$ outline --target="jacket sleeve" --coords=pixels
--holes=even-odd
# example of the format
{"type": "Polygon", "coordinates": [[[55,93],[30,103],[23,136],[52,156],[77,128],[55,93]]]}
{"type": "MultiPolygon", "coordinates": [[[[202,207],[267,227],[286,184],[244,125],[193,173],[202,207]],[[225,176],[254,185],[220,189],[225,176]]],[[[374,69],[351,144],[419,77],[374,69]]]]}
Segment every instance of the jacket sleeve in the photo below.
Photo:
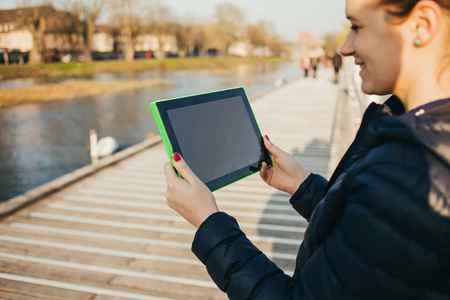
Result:
{"type": "Polygon", "coordinates": [[[242,299],[291,299],[290,295],[295,284],[291,277],[287,276],[281,270],[250,242],[240,228],[234,218],[222,212],[219,212],[212,215],[201,225],[197,232],[193,243],[192,250],[202,263],[206,265],[208,272],[213,280],[222,291],[226,292],[229,298],[233,300],[242,299]],[[274,292],[279,295],[274,297],[274,292]],[[265,292],[269,290],[272,292],[265,292]]]}
{"type": "Polygon", "coordinates": [[[311,258],[312,262],[305,271],[309,274],[304,274],[296,281],[284,273],[248,240],[245,235],[239,228],[236,219],[222,212],[210,216],[200,227],[195,237],[192,249],[201,262],[205,264],[211,277],[219,288],[226,293],[231,300],[267,300],[340,299],[345,293],[327,261],[323,248],[311,258]]]}
{"type": "Polygon", "coordinates": [[[314,209],[317,205],[324,195],[325,190],[328,183],[326,179],[321,176],[317,174],[311,173],[308,177],[300,186],[298,190],[294,193],[289,201],[295,210],[307,220],[309,221],[312,213],[314,209]]]}

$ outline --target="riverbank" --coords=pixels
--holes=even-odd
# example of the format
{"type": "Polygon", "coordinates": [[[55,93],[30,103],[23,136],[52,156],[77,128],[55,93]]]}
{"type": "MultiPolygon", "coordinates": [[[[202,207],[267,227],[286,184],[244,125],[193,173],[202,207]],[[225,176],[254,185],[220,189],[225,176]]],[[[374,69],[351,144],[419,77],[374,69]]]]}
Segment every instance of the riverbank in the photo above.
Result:
{"type": "Polygon", "coordinates": [[[119,60],[115,60],[95,61],[90,63],[84,62],[56,63],[32,65],[20,65],[16,64],[5,66],[0,66],[0,80],[21,78],[58,77],[63,77],[86,76],[102,73],[131,73],[156,70],[159,71],[184,70],[188,69],[193,70],[207,69],[212,70],[228,70],[238,65],[243,64],[278,63],[287,61],[280,58],[250,58],[228,57],[193,57],[191,58],[175,58],[153,59],[137,59],[130,62],[119,60]]]}
{"type": "MultiPolygon", "coordinates": [[[[280,58],[250,58],[228,57],[194,57],[192,58],[139,59],[129,62],[120,60],[95,61],[90,63],[82,62],[58,63],[31,65],[16,65],[0,66],[0,80],[24,78],[51,78],[60,77],[83,78],[102,73],[134,73],[148,71],[160,71],[189,70],[193,72],[206,72],[213,75],[229,75],[235,73],[238,66],[247,65],[254,65],[272,63],[281,63],[287,61],[280,58]]],[[[78,97],[93,96],[109,92],[114,92],[154,86],[167,85],[171,83],[161,80],[148,80],[140,81],[136,80],[112,81],[107,82],[82,80],[51,84],[45,84],[21,88],[0,90],[0,108],[40,101],[67,100],[78,97]]]]}
{"type": "Polygon", "coordinates": [[[21,88],[15,89],[8,89],[0,90],[0,108],[2,108],[34,102],[64,100],[83,97],[99,95],[110,92],[117,92],[156,86],[167,85],[171,84],[168,81],[152,79],[150,80],[136,80],[92,81],[87,80],[67,82],[54,84],[45,84],[21,88]]]}

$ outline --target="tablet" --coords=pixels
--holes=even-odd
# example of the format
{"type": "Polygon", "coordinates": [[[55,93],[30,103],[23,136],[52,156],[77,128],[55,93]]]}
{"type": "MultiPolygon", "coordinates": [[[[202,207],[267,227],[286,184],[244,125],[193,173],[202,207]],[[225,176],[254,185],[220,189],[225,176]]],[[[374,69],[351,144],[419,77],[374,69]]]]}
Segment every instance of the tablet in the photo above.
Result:
{"type": "Polygon", "coordinates": [[[272,162],[268,152],[264,145],[262,136],[244,89],[240,87],[231,89],[164,100],[154,101],[149,104],[170,159],[176,151],[180,154],[197,177],[208,186],[211,191],[216,190],[259,171],[264,160],[271,167],[272,162]]]}

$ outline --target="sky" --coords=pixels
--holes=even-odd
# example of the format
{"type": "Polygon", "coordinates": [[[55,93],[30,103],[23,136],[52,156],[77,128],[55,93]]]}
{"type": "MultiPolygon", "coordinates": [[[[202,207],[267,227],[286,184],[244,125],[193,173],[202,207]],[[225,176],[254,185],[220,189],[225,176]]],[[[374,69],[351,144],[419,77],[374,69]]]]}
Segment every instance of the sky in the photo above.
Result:
{"type": "MultiPolygon", "coordinates": [[[[246,23],[256,23],[260,21],[267,21],[273,23],[278,34],[285,40],[289,42],[294,42],[299,32],[305,30],[314,31],[318,39],[328,33],[336,33],[340,32],[345,21],[345,0],[235,0],[161,0],[162,3],[170,7],[175,14],[182,20],[188,16],[193,16],[201,18],[211,18],[214,14],[216,5],[220,3],[231,3],[242,9],[246,16],[246,23]]],[[[0,0],[0,9],[9,9],[14,8],[19,4],[24,2],[24,0],[0,0]]],[[[25,2],[35,5],[43,0],[26,0],[25,2]]],[[[60,4],[71,0],[53,0],[57,7],[60,4]]]]}

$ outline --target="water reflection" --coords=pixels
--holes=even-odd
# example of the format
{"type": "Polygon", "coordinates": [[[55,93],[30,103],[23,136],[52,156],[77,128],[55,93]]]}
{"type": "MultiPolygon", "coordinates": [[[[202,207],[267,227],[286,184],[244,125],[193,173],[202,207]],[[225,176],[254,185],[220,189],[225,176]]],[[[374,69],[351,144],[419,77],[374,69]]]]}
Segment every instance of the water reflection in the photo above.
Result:
{"type": "MultiPolygon", "coordinates": [[[[233,74],[216,76],[203,72],[176,71],[163,73],[149,72],[134,74],[96,74],[92,80],[106,80],[163,78],[172,82],[170,86],[157,87],[117,93],[106,93],[100,96],[24,105],[0,110],[0,201],[6,200],[78,168],[90,163],[89,152],[89,129],[96,129],[100,138],[109,135],[114,137],[122,147],[140,142],[150,133],[156,133],[157,129],[149,108],[150,101],[246,85],[249,80],[252,84],[245,88],[249,97],[259,92],[273,87],[275,80],[280,77],[290,80],[299,75],[298,67],[294,64],[242,66],[233,74]]],[[[28,79],[22,79],[22,85],[40,84],[38,82],[28,79]]],[[[14,81],[17,87],[19,81],[14,81]]]]}

